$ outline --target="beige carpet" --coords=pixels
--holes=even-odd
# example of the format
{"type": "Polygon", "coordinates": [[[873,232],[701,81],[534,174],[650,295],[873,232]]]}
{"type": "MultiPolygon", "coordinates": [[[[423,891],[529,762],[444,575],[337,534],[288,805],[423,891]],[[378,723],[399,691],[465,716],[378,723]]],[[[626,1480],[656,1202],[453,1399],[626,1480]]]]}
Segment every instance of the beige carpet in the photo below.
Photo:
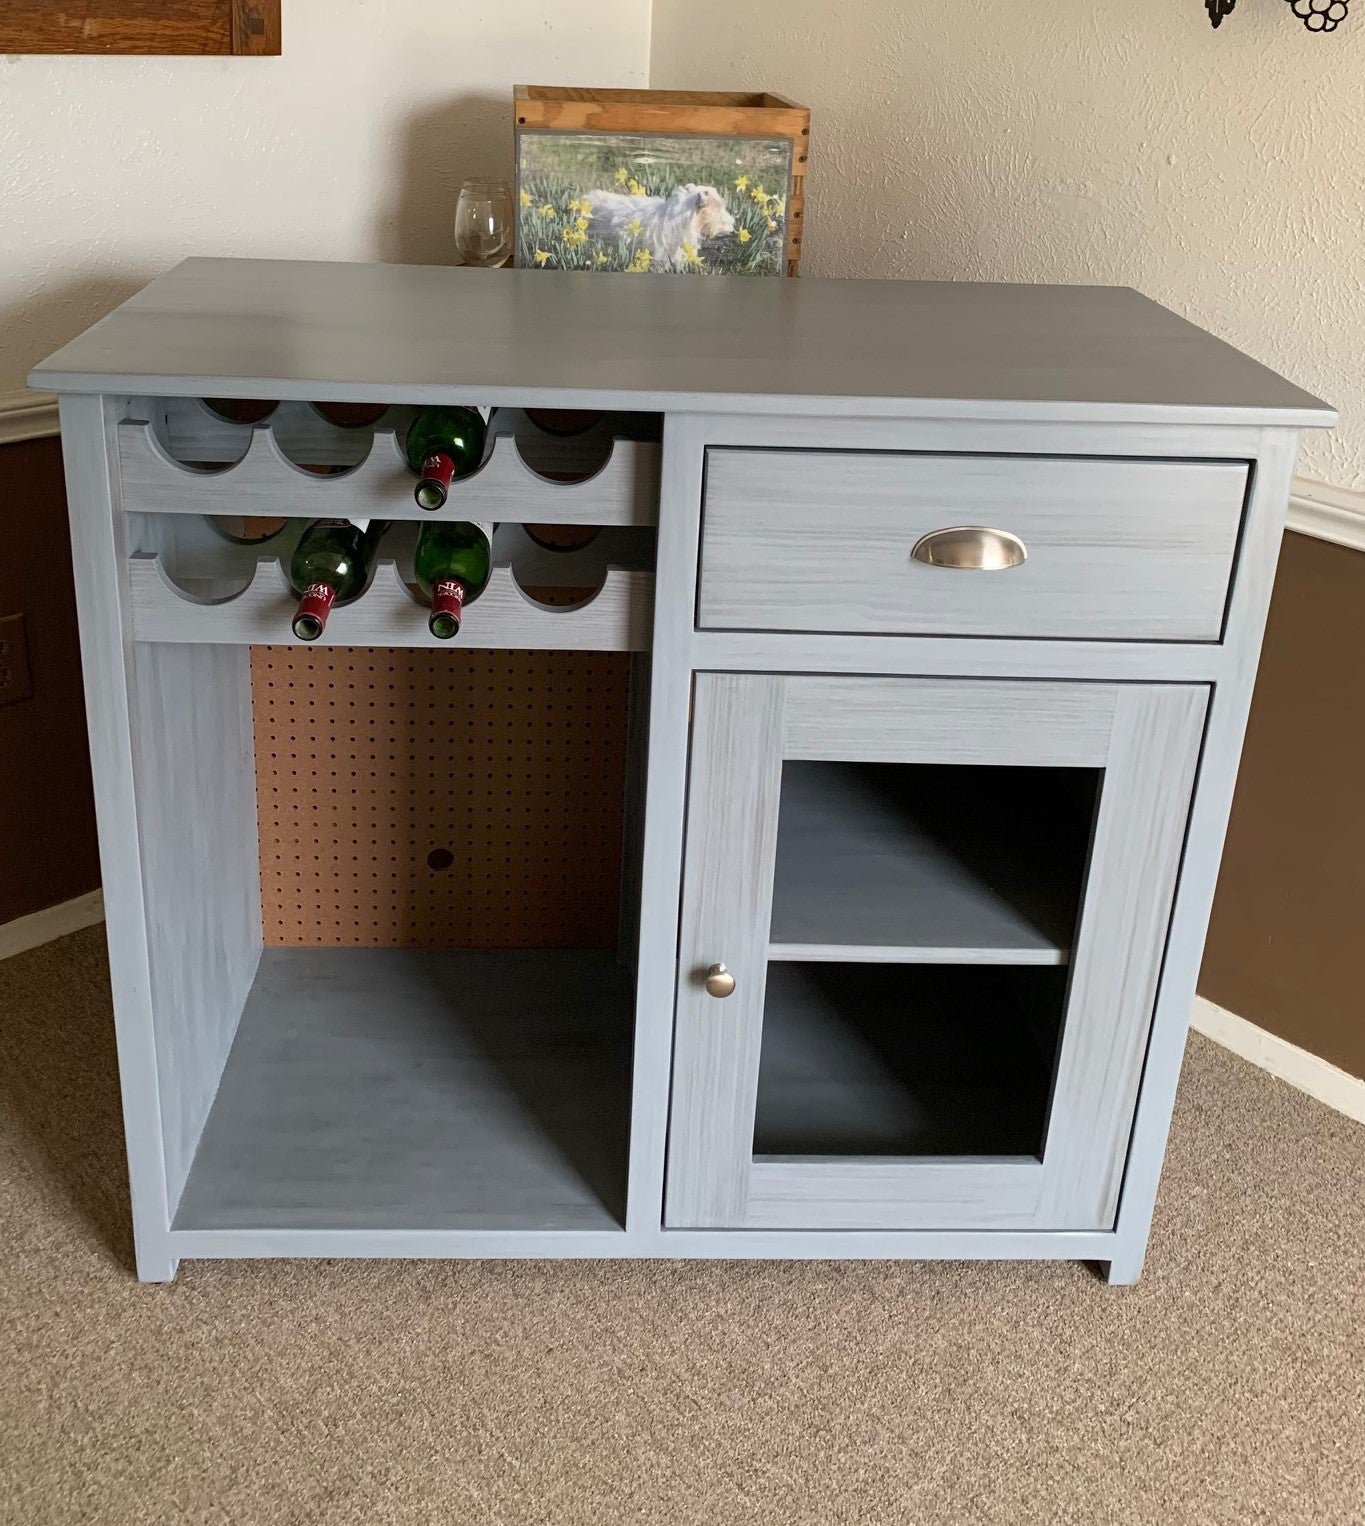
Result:
{"type": "Polygon", "coordinates": [[[0,1351],[0,1520],[30,1526],[58,1523],[606,1523],[1365,1522],[1365,1132],[1196,1038],[1192,1043],[1147,1276],[1137,1289],[1109,1289],[1082,1267],[1043,1264],[187,1263],[168,1289],[132,1281],[102,936],[98,928],[0,964],[0,1351]]]}

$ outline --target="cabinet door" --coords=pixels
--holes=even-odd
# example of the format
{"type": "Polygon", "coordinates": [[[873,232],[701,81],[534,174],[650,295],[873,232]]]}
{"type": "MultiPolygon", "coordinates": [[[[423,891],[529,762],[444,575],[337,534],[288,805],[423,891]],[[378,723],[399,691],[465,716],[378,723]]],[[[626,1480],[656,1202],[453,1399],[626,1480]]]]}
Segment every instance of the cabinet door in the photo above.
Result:
{"type": "Polygon", "coordinates": [[[1101,1228],[1113,1225],[1208,698],[1204,686],[699,673],[696,679],[665,1222],[672,1228],[1101,1228]],[[735,983],[730,995],[710,994],[707,973],[722,963],[735,983]]]}

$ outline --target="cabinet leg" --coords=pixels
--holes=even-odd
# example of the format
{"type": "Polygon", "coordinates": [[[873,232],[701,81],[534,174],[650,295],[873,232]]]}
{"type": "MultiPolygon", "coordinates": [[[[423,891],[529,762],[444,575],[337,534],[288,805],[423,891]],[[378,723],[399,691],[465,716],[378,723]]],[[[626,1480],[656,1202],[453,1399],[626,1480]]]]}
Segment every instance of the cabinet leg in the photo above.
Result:
{"type": "Polygon", "coordinates": [[[136,1274],[141,1283],[171,1283],[176,1276],[179,1258],[170,1255],[164,1245],[145,1246],[137,1245],[135,1252],[136,1274]]]}
{"type": "Polygon", "coordinates": [[[1140,1279],[1144,1265],[1146,1246],[1142,1244],[1117,1256],[1106,1262],[1097,1263],[1097,1269],[1109,1285],[1127,1286],[1136,1284],[1140,1279]]]}

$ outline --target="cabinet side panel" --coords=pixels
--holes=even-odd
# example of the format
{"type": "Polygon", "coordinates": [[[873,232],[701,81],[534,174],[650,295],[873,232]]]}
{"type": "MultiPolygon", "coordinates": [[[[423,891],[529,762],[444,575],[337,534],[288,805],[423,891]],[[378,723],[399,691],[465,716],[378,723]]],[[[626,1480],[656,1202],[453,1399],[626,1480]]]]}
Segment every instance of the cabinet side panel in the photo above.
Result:
{"type": "Polygon", "coordinates": [[[132,743],[130,709],[132,645],[127,633],[122,571],[127,552],[125,519],[117,503],[118,485],[111,440],[118,413],[116,402],[97,396],[62,397],[60,410],[87,723],[98,830],[105,917],[138,1274],[144,1281],[170,1280],[176,1268],[168,1237],[169,1217],[142,876],[138,837],[139,794],[132,743]]]}
{"type": "Polygon", "coordinates": [[[1133,1282],[1141,1273],[1185,1044],[1190,1012],[1230,809],[1299,443],[1296,429],[1264,430],[1252,474],[1244,529],[1229,607],[1225,640],[1228,662],[1212,696],[1155,1017],[1148,1047],[1117,1224],[1118,1246],[1108,1270],[1111,1282],[1133,1282]]]}
{"type": "Polygon", "coordinates": [[[1156,995],[1208,699],[1208,688],[1134,684],[1119,691],[1069,996],[1067,1034],[1059,1060],[1046,1153],[1048,1169],[1040,1222],[1048,1227],[1109,1228],[1113,1224],[1140,1074],[1156,995]]]}
{"type": "Polygon", "coordinates": [[[168,1195],[173,1214],[218,1085],[256,967],[262,945],[249,661],[246,647],[143,644],[134,648],[134,752],[138,773],[141,849],[168,1195]]]}

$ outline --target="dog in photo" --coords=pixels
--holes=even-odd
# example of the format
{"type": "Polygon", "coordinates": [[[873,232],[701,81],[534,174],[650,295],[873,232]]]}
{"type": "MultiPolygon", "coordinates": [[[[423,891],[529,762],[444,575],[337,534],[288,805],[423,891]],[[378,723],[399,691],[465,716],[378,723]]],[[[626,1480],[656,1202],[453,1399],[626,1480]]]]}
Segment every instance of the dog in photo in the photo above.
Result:
{"type": "Polygon", "coordinates": [[[685,245],[696,251],[704,238],[733,234],[736,221],[715,186],[688,184],[679,187],[666,197],[628,194],[605,190],[587,191],[585,199],[591,206],[589,236],[606,241],[629,241],[637,248],[648,250],[655,265],[674,270],[686,268],[685,245]]]}

